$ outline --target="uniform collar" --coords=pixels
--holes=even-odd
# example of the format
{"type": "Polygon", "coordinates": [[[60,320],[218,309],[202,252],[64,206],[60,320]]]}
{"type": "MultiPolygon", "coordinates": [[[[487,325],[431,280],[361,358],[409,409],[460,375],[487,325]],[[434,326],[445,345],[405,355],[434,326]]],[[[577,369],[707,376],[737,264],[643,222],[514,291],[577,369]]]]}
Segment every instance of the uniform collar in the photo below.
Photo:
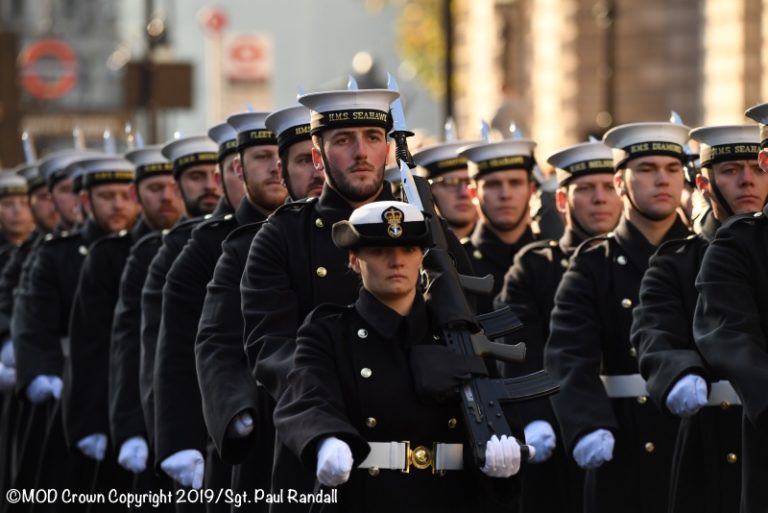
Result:
{"type": "Polygon", "coordinates": [[[145,235],[153,231],[151,227],[145,222],[142,216],[139,216],[130,231],[132,241],[137,241],[145,235]]]}
{"type": "Polygon", "coordinates": [[[245,196],[244,196],[234,214],[239,226],[264,220],[267,217],[245,196]]]}
{"type": "MultiPolygon", "coordinates": [[[[348,201],[326,183],[324,184],[322,192],[317,203],[316,210],[321,217],[332,223],[339,221],[348,219],[353,209],[348,201]]],[[[376,197],[374,201],[380,201],[393,200],[394,198],[391,191],[391,187],[389,183],[385,181],[381,193],[376,197]]]]}
{"type": "Polygon", "coordinates": [[[709,211],[705,213],[704,219],[702,221],[700,229],[700,236],[704,238],[707,242],[711,242],[715,237],[717,231],[721,225],[720,221],[716,218],[714,214],[714,210],[710,209],[709,211]]]}
{"type": "Polygon", "coordinates": [[[508,267],[511,263],[512,256],[521,248],[529,243],[534,241],[534,236],[530,225],[528,225],[517,241],[512,244],[508,244],[502,241],[490,227],[484,222],[478,222],[469,240],[473,246],[481,251],[483,257],[495,262],[499,265],[508,267]]]}
{"type": "Polygon", "coordinates": [[[577,232],[572,229],[566,229],[558,242],[559,247],[564,253],[569,255],[573,253],[579,245],[583,242],[584,238],[580,236],[577,232]]]}
{"type": "Polygon", "coordinates": [[[400,329],[403,336],[403,342],[416,343],[420,342],[428,332],[427,314],[425,304],[421,294],[417,293],[410,314],[402,316],[382,303],[366,290],[361,288],[359,296],[355,304],[357,310],[365,321],[383,338],[388,340],[394,338],[400,329]]]}
{"type": "Polygon", "coordinates": [[[98,239],[108,234],[95,223],[95,222],[88,218],[81,227],[79,231],[81,237],[84,243],[88,246],[98,239]]]}
{"type": "MultiPolygon", "coordinates": [[[[626,251],[628,257],[638,269],[646,269],[650,258],[654,253],[658,247],[651,244],[644,236],[626,217],[622,216],[614,232],[615,237],[620,246],[626,251]]],[[[676,215],[675,221],[668,231],[664,235],[659,245],[669,240],[682,239],[691,234],[686,224],[676,215]]]]}
{"type": "Polygon", "coordinates": [[[222,195],[213,213],[211,213],[215,216],[225,215],[229,213],[234,213],[232,208],[224,195],[222,195]]]}

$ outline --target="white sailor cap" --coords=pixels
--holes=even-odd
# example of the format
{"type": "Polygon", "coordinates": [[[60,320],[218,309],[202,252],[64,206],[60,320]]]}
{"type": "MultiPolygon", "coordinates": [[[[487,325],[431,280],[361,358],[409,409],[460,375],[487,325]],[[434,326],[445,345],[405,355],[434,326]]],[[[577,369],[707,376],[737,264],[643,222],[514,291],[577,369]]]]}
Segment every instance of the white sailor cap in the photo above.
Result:
{"type": "Polygon", "coordinates": [[[306,107],[302,105],[297,105],[272,112],[265,120],[266,127],[276,135],[279,148],[282,151],[289,146],[302,140],[308,140],[310,137],[310,110],[306,107]]]}
{"type": "Polygon", "coordinates": [[[469,140],[458,140],[435,144],[421,149],[412,155],[416,164],[423,169],[422,175],[428,179],[433,179],[445,173],[461,169],[467,169],[468,165],[467,160],[464,156],[459,156],[459,151],[467,147],[481,143],[481,141],[469,140]]]}
{"type": "Polygon", "coordinates": [[[337,247],[345,249],[361,247],[405,246],[415,246],[426,247],[432,244],[429,229],[423,213],[414,205],[397,201],[380,201],[366,204],[354,210],[349,219],[335,223],[332,228],[332,239],[337,247]]]}
{"type": "Polygon", "coordinates": [[[74,162],[67,166],[67,174],[71,176],[77,184],[75,189],[88,189],[94,186],[99,185],[117,183],[129,183],[133,181],[135,177],[135,169],[132,162],[123,158],[112,156],[100,157],[82,159],[74,162]]]}
{"type": "Polygon", "coordinates": [[[138,183],[145,178],[162,175],[171,175],[173,171],[173,165],[162,153],[162,145],[154,145],[132,150],[125,154],[125,158],[134,164],[135,170],[135,176],[134,181],[138,183]]]}
{"type": "Polygon", "coordinates": [[[471,178],[477,180],[488,174],[499,171],[514,169],[521,169],[531,172],[535,163],[533,151],[536,145],[535,141],[528,139],[507,139],[501,141],[474,145],[463,149],[459,154],[468,160],[469,173],[471,178]]]}
{"type": "Polygon", "coordinates": [[[25,195],[28,193],[29,189],[26,179],[12,170],[5,171],[0,172],[0,198],[16,195],[25,195]]]}
{"type": "Polygon", "coordinates": [[[221,162],[226,156],[238,152],[237,132],[232,125],[227,122],[223,122],[212,127],[208,131],[208,135],[218,146],[218,160],[221,162]]]}
{"type": "Polygon", "coordinates": [[[66,149],[52,153],[48,155],[40,161],[39,166],[40,173],[50,188],[63,179],[69,177],[65,170],[69,164],[80,159],[96,157],[105,155],[102,153],[90,150],[66,149]]]}
{"type": "Polygon", "coordinates": [[[629,160],[643,156],[656,155],[668,156],[677,158],[684,163],[686,159],[684,147],[688,139],[688,134],[690,127],[680,124],[665,122],[641,122],[617,126],[606,133],[603,138],[603,142],[613,150],[614,169],[621,169],[629,160]]]}
{"type": "Polygon", "coordinates": [[[206,135],[197,135],[174,140],[169,142],[162,147],[162,153],[168,160],[172,162],[174,169],[174,177],[178,180],[183,171],[192,166],[200,164],[212,164],[217,162],[217,156],[218,148],[215,142],[206,135]]]}
{"type": "Polygon", "coordinates": [[[547,162],[556,169],[556,175],[560,186],[565,186],[570,180],[583,176],[600,173],[614,173],[612,149],[601,142],[587,142],[574,145],[555,152],[547,158],[547,162]]]}
{"type": "Polygon", "coordinates": [[[309,108],[311,112],[311,133],[314,134],[327,128],[337,128],[361,126],[374,126],[383,128],[388,132],[391,128],[390,104],[400,96],[399,92],[387,89],[360,89],[356,90],[338,90],[305,94],[299,98],[299,102],[309,108]]]}
{"type": "Polygon", "coordinates": [[[32,163],[25,163],[14,168],[14,172],[26,180],[28,188],[28,192],[30,193],[42,186],[46,185],[45,180],[40,173],[39,166],[39,162],[32,163]]]}
{"type": "Polygon", "coordinates": [[[755,160],[760,150],[760,131],[757,125],[725,125],[723,126],[714,126],[700,127],[690,131],[690,138],[699,142],[700,150],[701,167],[708,167],[718,162],[740,160],[755,160]]]}
{"type": "Polygon", "coordinates": [[[274,133],[266,128],[265,121],[270,112],[243,112],[229,116],[226,121],[230,125],[234,128],[237,133],[238,150],[257,145],[276,145],[277,141],[274,133]]]}

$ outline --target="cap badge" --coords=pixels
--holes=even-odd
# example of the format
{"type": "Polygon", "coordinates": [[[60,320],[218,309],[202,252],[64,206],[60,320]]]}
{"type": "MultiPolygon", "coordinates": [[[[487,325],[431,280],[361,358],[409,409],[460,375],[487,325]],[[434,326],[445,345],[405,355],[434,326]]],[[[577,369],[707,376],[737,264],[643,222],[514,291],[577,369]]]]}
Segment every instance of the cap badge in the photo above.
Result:
{"type": "Polygon", "coordinates": [[[403,233],[403,228],[401,225],[404,215],[402,211],[394,207],[391,207],[382,213],[382,219],[388,224],[387,231],[388,236],[392,238],[399,238],[403,233]]]}

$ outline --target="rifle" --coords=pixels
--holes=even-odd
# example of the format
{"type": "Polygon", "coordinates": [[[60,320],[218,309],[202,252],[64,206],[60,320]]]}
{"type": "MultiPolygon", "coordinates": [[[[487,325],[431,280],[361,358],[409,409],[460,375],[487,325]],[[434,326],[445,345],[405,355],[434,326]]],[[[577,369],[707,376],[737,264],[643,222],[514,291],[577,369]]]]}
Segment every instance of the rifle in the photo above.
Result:
{"type": "MultiPolygon", "coordinates": [[[[404,200],[417,206],[428,215],[429,226],[435,245],[426,252],[423,266],[430,279],[425,295],[427,306],[447,345],[454,353],[470,357],[479,356],[510,362],[522,362],[525,357],[525,344],[521,342],[512,346],[491,341],[507,335],[523,326],[508,307],[480,316],[475,316],[468,303],[464,292],[491,291],[493,277],[473,278],[459,275],[447,247],[447,241],[440,219],[436,214],[429,185],[423,177],[414,177],[410,170],[415,166],[407,145],[407,139],[412,133],[407,130],[401,102],[399,98],[392,103],[393,130],[390,135],[396,142],[396,155],[399,162],[404,200]]],[[[513,435],[502,409],[502,405],[536,399],[557,392],[558,386],[543,369],[525,376],[505,379],[497,379],[482,375],[474,375],[460,387],[463,420],[467,429],[474,459],[479,468],[485,465],[485,445],[492,435],[513,435]]],[[[520,444],[524,460],[532,456],[529,446],[520,444]]],[[[397,90],[397,84],[390,75],[388,82],[388,89],[397,90]]]]}

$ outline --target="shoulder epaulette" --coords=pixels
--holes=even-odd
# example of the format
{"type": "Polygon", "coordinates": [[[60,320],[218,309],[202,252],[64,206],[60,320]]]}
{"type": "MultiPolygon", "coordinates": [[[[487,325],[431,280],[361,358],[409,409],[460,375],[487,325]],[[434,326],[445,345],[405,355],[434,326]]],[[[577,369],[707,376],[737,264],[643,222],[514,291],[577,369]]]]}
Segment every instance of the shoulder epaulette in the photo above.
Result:
{"type": "Polygon", "coordinates": [[[228,214],[214,216],[208,219],[203,220],[194,230],[203,230],[218,227],[224,224],[227,225],[236,224],[237,220],[234,214],[230,213],[226,213],[228,214]]]}
{"type": "Polygon", "coordinates": [[[318,197],[312,197],[285,203],[277,208],[270,216],[271,217],[277,215],[288,213],[296,213],[301,212],[304,208],[313,204],[318,201],[318,197]]]}
{"type": "Polygon", "coordinates": [[[310,312],[305,319],[305,322],[312,322],[330,316],[341,314],[354,308],[354,304],[346,305],[341,305],[330,303],[322,303],[310,312]]]}
{"type": "Polygon", "coordinates": [[[681,248],[691,244],[701,238],[697,234],[692,234],[684,238],[669,240],[661,243],[654,254],[665,254],[669,253],[674,252],[681,248]]]}
{"type": "Polygon", "coordinates": [[[761,223],[766,221],[766,215],[761,211],[759,212],[736,215],[731,217],[724,223],[722,225],[719,230],[726,230],[734,225],[738,225],[742,224],[747,225],[753,225],[759,222],[761,223]]]}
{"type": "Polygon", "coordinates": [[[239,226],[230,232],[225,239],[224,242],[237,239],[242,236],[253,236],[260,228],[266,221],[262,220],[263,221],[254,222],[239,226]]]}
{"type": "Polygon", "coordinates": [[[212,213],[202,217],[197,217],[185,220],[180,223],[178,223],[169,229],[162,231],[162,236],[165,237],[171,235],[180,231],[190,229],[212,216],[212,213]]]}
{"type": "Polygon", "coordinates": [[[91,248],[95,248],[99,246],[112,244],[118,242],[123,242],[131,240],[127,237],[131,234],[128,230],[120,230],[119,232],[106,235],[106,236],[98,238],[97,240],[92,243],[91,248]]]}
{"type": "Polygon", "coordinates": [[[50,244],[59,243],[65,241],[69,241],[81,237],[79,232],[75,231],[76,232],[64,232],[57,234],[47,234],[45,238],[45,243],[50,244]]]}
{"type": "Polygon", "coordinates": [[[589,238],[585,240],[578,246],[574,252],[574,257],[578,256],[585,251],[599,244],[599,243],[611,240],[614,236],[613,231],[608,233],[599,235],[589,238]]]}
{"type": "Polygon", "coordinates": [[[142,246],[146,244],[151,241],[161,239],[163,234],[167,230],[156,230],[142,236],[134,245],[134,248],[142,246]]]}

